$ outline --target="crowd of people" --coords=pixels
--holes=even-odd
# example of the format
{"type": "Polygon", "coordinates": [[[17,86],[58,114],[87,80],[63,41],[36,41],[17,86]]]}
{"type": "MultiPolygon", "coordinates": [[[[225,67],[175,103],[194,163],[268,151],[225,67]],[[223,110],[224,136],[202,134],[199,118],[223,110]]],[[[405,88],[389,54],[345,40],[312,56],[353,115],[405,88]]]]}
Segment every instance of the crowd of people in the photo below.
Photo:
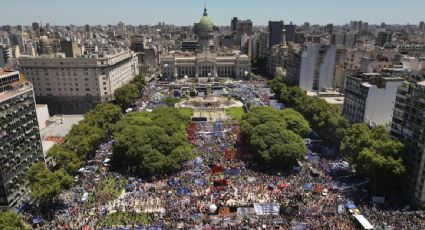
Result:
{"type": "MultiPolygon", "coordinates": [[[[319,154],[314,154],[308,142],[309,152],[307,158],[294,168],[278,171],[258,165],[253,160],[253,155],[240,149],[240,126],[236,123],[228,121],[225,122],[201,122],[193,123],[189,126],[187,136],[194,147],[196,158],[186,163],[180,172],[159,178],[152,178],[148,181],[112,172],[109,168],[109,159],[113,141],[102,144],[97,152],[93,161],[80,172],[80,176],[75,178],[77,186],[60,195],[64,207],[57,208],[53,220],[45,220],[40,229],[118,229],[118,227],[132,229],[143,229],[148,226],[156,226],[151,229],[312,229],[357,229],[358,223],[352,214],[362,214],[377,229],[425,229],[424,212],[390,208],[388,202],[383,205],[375,205],[368,201],[359,201],[360,205],[355,206],[353,200],[357,203],[356,194],[365,192],[367,182],[352,180],[338,181],[336,171],[345,173],[343,178],[350,178],[352,173],[347,163],[340,160],[329,160],[319,154]],[[100,221],[115,212],[130,213],[129,218],[136,213],[147,213],[149,223],[126,224],[124,220],[118,225],[101,226],[100,221]],[[124,192],[117,196],[108,195],[100,196],[98,189],[100,181],[115,181],[112,190],[124,192]]],[[[141,103],[146,110],[153,106],[147,102],[156,97],[160,102],[160,95],[155,87],[150,87],[143,96],[141,103]]]]}

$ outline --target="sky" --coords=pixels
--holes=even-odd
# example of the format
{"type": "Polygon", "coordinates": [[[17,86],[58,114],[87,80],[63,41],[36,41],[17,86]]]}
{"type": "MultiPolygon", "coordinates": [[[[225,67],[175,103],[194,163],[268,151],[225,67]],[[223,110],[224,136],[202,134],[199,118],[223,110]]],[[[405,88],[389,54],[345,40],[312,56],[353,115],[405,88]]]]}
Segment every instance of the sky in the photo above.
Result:
{"type": "MultiPolygon", "coordinates": [[[[425,0],[420,0],[206,0],[209,15],[215,26],[229,25],[232,18],[236,16],[241,19],[251,19],[254,25],[266,25],[269,20],[282,20],[286,23],[293,22],[298,25],[308,22],[312,24],[323,24],[332,23],[339,25],[348,23],[352,20],[362,20],[371,24],[379,24],[383,22],[390,24],[417,24],[425,19],[425,0]]],[[[0,25],[29,25],[33,22],[48,22],[52,25],[83,25],[87,24],[96,25],[116,24],[121,21],[126,24],[141,25],[149,24],[153,25],[159,22],[177,25],[191,25],[199,20],[203,12],[204,0],[0,0],[0,25]]]]}

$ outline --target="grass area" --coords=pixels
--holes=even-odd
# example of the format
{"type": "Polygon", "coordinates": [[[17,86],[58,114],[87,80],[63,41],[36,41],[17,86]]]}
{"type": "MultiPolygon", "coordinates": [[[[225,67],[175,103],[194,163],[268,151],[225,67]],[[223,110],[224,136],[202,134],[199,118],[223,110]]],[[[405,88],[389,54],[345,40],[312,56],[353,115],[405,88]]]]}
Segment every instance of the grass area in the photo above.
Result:
{"type": "Polygon", "coordinates": [[[140,225],[145,225],[143,226],[149,225],[152,221],[149,215],[145,213],[125,212],[117,212],[110,214],[101,219],[97,224],[97,226],[105,226],[112,227],[119,226],[140,225]]]}
{"type": "Polygon", "coordinates": [[[191,108],[179,108],[178,110],[181,115],[190,117],[194,114],[194,110],[191,108]]]}
{"type": "Polygon", "coordinates": [[[123,191],[125,187],[125,181],[121,179],[117,180],[116,180],[112,178],[108,178],[110,179],[106,179],[102,180],[97,184],[96,189],[93,193],[89,198],[89,202],[87,203],[97,203],[104,204],[108,203],[108,202],[116,199],[120,196],[123,191]]]}
{"type": "Polygon", "coordinates": [[[242,117],[245,113],[242,107],[233,107],[229,108],[225,108],[227,109],[225,110],[227,115],[231,117],[232,119],[237,121],[241,121],[242,117]]]}

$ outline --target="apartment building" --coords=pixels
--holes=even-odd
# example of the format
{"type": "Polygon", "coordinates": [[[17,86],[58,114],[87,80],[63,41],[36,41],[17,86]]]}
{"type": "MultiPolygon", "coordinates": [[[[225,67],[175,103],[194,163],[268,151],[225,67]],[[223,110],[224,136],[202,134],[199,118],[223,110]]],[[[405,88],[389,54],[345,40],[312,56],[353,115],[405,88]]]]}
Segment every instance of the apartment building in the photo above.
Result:
{"type": "Polygon", "coordinates": [[[20,76],[19,71],[6,71],[0,68],[0,167],[0,208],[12,207],[18,203],[20,199],[24,198],[28,188],[28,181],[26,181],[26,173],[29,167],[34,163],[40,161],[44,162],[44,158],[42,148],[37,119],[33,89],[31,83],[20,76]]]}

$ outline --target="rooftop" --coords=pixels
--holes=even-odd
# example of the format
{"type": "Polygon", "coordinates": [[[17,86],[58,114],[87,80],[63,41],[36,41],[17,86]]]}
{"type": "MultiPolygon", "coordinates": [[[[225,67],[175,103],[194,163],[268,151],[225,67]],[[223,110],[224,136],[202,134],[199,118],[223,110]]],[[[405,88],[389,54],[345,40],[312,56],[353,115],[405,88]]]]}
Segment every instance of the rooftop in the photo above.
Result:
{"type": "Polygon", "coordinates": [[[50,137],[65,137],[69,132],[74,124],[78,124],[81,120],[83,120],[84,115],[55,115],[48,120],[48,123],[46,127],[40,131],[43,140],[45,140],[49,138],[50,137]]]}

